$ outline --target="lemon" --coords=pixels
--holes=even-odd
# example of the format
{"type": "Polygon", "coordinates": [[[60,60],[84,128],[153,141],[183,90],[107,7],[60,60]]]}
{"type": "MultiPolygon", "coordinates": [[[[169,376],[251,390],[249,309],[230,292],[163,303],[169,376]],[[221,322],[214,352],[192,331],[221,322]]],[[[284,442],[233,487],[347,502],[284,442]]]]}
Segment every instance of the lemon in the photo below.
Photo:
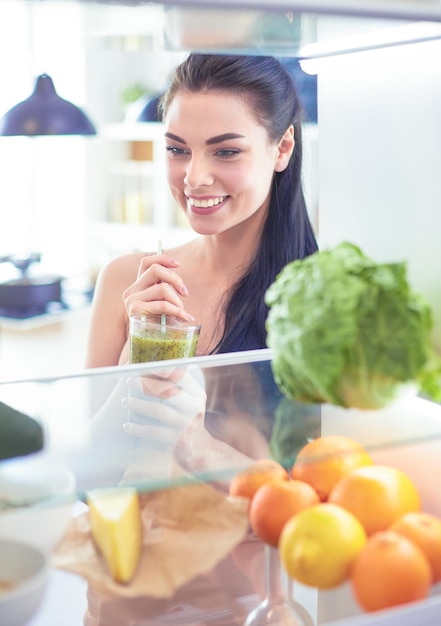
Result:
{"type": "Polygon", "coordinates": [[[89,508],[91,528],[93,537],[98,548],[105,560],[113,579],[120,583],[130,582],[136,570],[141,553],[142,541],[142,526],[139,499],[136,489],[129,487],[121,487],[112,489],[100,489],[92,490],[87,493],[87,501],[89,508]]]}
{"type": "Polygon", "coordinates": [[[279,548],[281,561],[289,577],[297,580],[306,585],[323,589],[335,587],[342,583],[349,578],[351,566],[366,543],[367,537],[364,528],[356,517],[338,505],[327,503],[320,503],[304,510],[293,516],[284,526],[280,537],[279,548]]]}

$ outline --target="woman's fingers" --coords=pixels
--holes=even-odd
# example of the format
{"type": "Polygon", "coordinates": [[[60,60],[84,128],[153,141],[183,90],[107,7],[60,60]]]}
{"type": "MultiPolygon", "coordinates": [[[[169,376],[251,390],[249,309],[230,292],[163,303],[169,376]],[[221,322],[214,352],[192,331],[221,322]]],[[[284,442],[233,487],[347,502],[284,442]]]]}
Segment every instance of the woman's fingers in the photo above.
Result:
{"type": "Polygon", "coordinates": [[[172,304],[165,300],[152,300],[146,296],[142,297],[135,297],[126,301],[126,309],[129,317],[133,315],[159,315],[163,314],[169,317],[173,317],[178,318],[183,321],[195,321],[185,310],[182,304],[179,306],[172,304]]]}
{"type": "Polygon", "coordinates": [[[171,285],[167,283],[154,283],[149,286],[145,287],[136,282],[124,291],[123,297],[124,301],[129,304],[137,300],[149,302],[150,301],[165,301],[175,306],[179,307],[183,306],[182,300],[171,285]]]}
{"type": "Polygon", "coordinates": [[[169,428],[166,428],[160,425],[143,425],[129,422],[123,425],[125,432],[132,436],[148,440],[153,443],[171,446],[175,443],[177,436],[176,431],[169,428]]]}
{"type": "Polygon", "coordinates": [[[188,291],[181,277],[174,270],[179,264],[173,259],[164,255],[145,256],[140,263],[137,280],[123,292],[123,298],[128,315],[143,314],[157,315],[162,314],[176,317],[185,321],[193,321],[193,317],[186,312],[181,297],[187,295],[188,291]]]}
{"type": "Polygon", "coordinates": [[[180,263],[176,259],[165,254],[148,254],[142,258],[139,267],[138,273],[138,277],[153,266],[157,264],[170,269],[179,267],[180,263]]]}
{"type": "Polygon", "coordinates": [[[199,388],[197,393],[192,393],[175,386],[173,390],[169,389],[161,395],[157,393],[154,395],[132,395],[123,399],[123,405],[131,411],[142,417],[152,418],[160,421],[169,426],[185,426],[188,420],[198,413],[205,412],[206,400],[206,395],[204,391],[199,388]]]}
{"type": "Polygon", "coordinates": [[[205,380],[201,372],[200,368],[186,367],[183,373],[182,379],[179,384],[181,388],[185,390],[189,394],[201,399],[204,398],[206,401],[205,380]]]}
{"type": "Polygon", "coordinates": [[[148,395],[163,399],[169,399],[181,393],[181,388],[176,385],[173,381],[165,379],[153,377],[142,377],[141,381],[143,394],[148,395]]]}
{"type": "Polygon", "coordinates": [[[129,420],[124,426],[124,430],[129,434],[145,439],[164,442],[164,437],[169,441],[175,441],[187,426],[189,421],[196,415],[205,413],[207,395],[196,375],[181,368],[174,368],[162,373],[168,377],[164,378],[154,376],[148,377],[144,376],[128,380],[130,396],[123,399],[123,404],[129,411],[129,420]],[[155,394],[145,394],[139,392],[144,390],[147,382],[155,389],[155,394]],[[172,381],[179,380],[179,385],[172,381]],[[160,398],[167,396],[166,400],[160,398]]]}
{"type": "Polygon", "coordinates": [[[163,399],[166,399],[174,396],[181,392],[181,388],[176,385],[182,377],[184,373],[182,368],[166,369],[150,374],[142,375],[128,379],[128,388],[130,393],[137,395],[141,392],[146,396],[151,396],[163,399]]]}
{"type": "Polygon", "coordinates": [[[187,366],[183,367],[176,366],[171,368],[162,369],[150,374],[130,378],[127,382],[129,390],[135,394],[141,391],[147,395],[165,399],[175,396],[183,391],[189,395],[197,398],[199,402],[206,401],[206,393],[203,384],[203,379],[197,377],[194,370],[189,371],[187,366]]]}
{"type": "Polygon", "coordinates": [[[159,401],[149,401],[139,398],[128,398],[124,405],[134,414],[132,418],[138,418],[137,422],[130,420],[129,423],[138,425],[143,427],[149,427],[151,424],[150,420],[154,420],[158,424],[179,431],[188,424],[188,416],[181,411],[180,407],[176,407],[168,403],[163,403],[159,401]]]}
{"type": "Polygon", "coordinates": [[[142,286],[149,287],[154,284],[162,282],[173,286],[176,292],[184,296],[188,294],[188,291],[181,276],[173,270],[180,266],[173,258],[174,263],[170,264],[170,258],[163,255],[157,255],[153,257],[151,256],[144,257],[141,261],[138,272],[137,280],[135,284],[142,286]]]}

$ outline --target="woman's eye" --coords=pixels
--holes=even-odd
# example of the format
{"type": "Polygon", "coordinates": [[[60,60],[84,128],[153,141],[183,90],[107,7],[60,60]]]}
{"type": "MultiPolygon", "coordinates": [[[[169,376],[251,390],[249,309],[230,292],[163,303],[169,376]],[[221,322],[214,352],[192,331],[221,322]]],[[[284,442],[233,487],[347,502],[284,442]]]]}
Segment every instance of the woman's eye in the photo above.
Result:
{"type": "Polygon", "coordinates": [[[218,150],[215,155],[223,159],[227,159],[236,156],[240,154],[240,150],[234,149],[221,149],[223,150],[218,150]]]}
{"type": "Polygon", "coordinates": [[[172,154],[173,155],[183,155],[187,153],[183,148],[180,148],[176,146],[173,146],[169,145],[171,146],[166,146],[166,150],[167,152],[172,154]]]}

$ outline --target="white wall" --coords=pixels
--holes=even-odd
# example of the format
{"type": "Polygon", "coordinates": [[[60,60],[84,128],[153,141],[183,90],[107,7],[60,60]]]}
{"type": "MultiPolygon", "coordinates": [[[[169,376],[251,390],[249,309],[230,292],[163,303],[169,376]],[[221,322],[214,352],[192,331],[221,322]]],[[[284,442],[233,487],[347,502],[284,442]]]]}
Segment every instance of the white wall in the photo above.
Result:
{"type": "Polygon", "coordinates": [[[334,245],[343,240],[352,241],[378,261],[407,261],[411,285],[429,300],[436,318],[435,339],[437,347],[441,350],[441,163],[441,40],[393,48],[358,55],[357,63],[341,62],[319,74],[319,186],[320,244],[322,248],[334,245]]]}

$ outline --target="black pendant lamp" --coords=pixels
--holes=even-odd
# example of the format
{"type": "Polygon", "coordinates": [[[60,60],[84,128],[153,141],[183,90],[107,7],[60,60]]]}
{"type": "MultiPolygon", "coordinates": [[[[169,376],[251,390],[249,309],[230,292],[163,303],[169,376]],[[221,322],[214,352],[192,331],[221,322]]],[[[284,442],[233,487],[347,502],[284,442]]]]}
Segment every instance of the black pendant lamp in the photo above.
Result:
{"type": "Polygon", "coordinates": [[[0,120],[0,135],[7,136],[23,135],[27,136],[46,135],[96,135],[96,130],[93,124],[82,110],[70,102],[57,95],[51,76],[44,74],[37,77],[34,91],[30,97],[11,108],[0,120]]]}
{"type": "Polygon", "coordinates": [[[157,94],[147,100],[138,115],[136,119],[137,122],[157,122],[161,121],[161,114],[158,108],[161,100],[162,94],[157,94]]]}

